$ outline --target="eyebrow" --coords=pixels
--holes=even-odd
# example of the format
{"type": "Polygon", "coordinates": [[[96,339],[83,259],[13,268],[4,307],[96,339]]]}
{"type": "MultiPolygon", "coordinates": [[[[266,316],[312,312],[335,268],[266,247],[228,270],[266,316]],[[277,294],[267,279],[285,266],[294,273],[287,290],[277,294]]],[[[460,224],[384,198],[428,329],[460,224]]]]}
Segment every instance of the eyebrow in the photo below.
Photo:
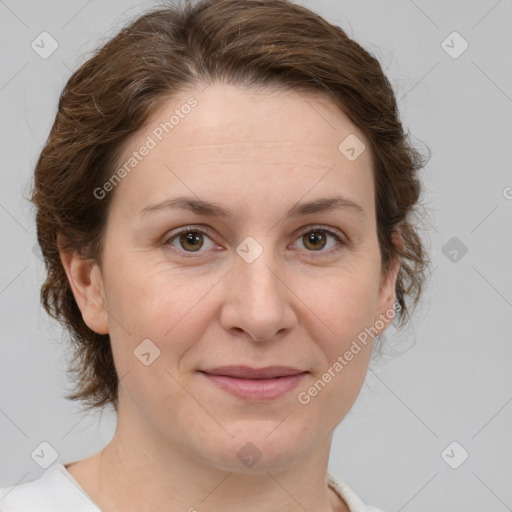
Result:
{"type": "MultiPolygon", "coordinates": [[[[217,203],[205,201],[197,198],[183,196],[166,200],[160,203],[148,206],[139,212],[140,215],[145,215],[149,213],[166,209],[175,209],[177,208],[189,210],[196,214],[206,216],[215,216],[225,218],[233,216],[231,212],[217,203]]],[[[367,218],[366,213],[362,206],[348,198],[340,196],[318,199],[308,202],[294,204],[286,213],[285,217],[289,218],[340,209],[354,212],[363,218],[367,218]]]]}

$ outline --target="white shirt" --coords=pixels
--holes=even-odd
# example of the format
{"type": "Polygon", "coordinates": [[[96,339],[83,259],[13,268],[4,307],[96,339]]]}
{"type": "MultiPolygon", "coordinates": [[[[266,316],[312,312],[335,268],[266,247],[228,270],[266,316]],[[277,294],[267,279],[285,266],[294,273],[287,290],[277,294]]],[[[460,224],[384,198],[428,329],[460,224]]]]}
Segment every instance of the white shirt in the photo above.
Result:
{"type": "MultiPolygon", "coordinates": [[[[0,488],[0,512],[101,512],[101,508],[97,507],[67,470],[62,463],[55,463],[37,480],[17,485],[10,488],[0,488]]],[[[345,482],[328,472],[328,484],[346,503],[351,512],[383,512],[378,509],[365,504],[345,482]]]]}

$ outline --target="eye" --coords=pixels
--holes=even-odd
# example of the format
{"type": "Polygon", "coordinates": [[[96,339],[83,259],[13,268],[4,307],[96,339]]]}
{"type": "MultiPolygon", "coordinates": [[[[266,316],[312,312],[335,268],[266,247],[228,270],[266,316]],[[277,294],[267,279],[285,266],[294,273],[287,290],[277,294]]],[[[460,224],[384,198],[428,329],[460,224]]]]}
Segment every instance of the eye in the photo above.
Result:
{"type": "MultiPolygon", "coordinates": [[[[308,253],[320,253],[321,256],[327,253],[335,253],[342,249],[346,244],[336,232],[319,226],[315,226],[302,233],[299,237],[299,240],[303,240],[304,245],[308,253]],[[328,238],[334,239],[336,249],[322,250],[326,247],[328,238]]],[[[192,227],[191,226],[182,229],[175,233],[166,240],[164,245],[169,245],[178,251],[180,251],[191,254],[196,253],[200,253],[202,248],[205,247],[204,237],[210,241],[210,248],[215,245],[209,236],[209,230],[204,228],[192,227]]],[[[314,254],[313,257],[319,257],[314,254]]]]}
{"type": "Polygon", "coordinates": [[[201,239],[205,236],[212,242],[207,235],[207,231],[203,229],[191,227],[188,227],[179,231],[168,239],[167,238],[166,245],[169,244],[177,249],[185,249],[185,252],[199,252],[204,245],[204,241],[201,239]],[[174,242],[178,242],[179,247],[174,246],[174,242]]]}
{"type": "MultiPolygon", "coordinates": [[[[316,227],[310,228],[300,236],[299,240],[302,240],[307,252],[320,253],[321,256],[327,253],[330,254],[335,253],[342,249],[346,244],[337,233],[329,229],[318,226],[316,227]],[[327,244],[327,240],[329,237],[335,240],[335,246],[337,245],[334,250],[323,250],[327,244]]],[[[314,258],[318,255],[313,254],[314,258]]]]}

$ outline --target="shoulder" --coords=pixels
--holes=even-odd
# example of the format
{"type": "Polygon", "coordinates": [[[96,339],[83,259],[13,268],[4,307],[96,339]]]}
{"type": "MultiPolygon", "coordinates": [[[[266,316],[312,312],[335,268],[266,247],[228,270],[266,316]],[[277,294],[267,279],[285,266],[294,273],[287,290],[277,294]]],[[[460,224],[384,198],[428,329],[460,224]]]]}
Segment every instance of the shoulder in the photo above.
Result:
{"type": "Polygon", "coordinates": [[[62,464],[54,464],[40,477],[36,480],[0,489],[0,512],[100,512],[71,477],[62,464]]]}
{"type": "Polygon", "coordinates": [[[383,512],[381,509],[365,504],[359,496],[349,487],[347,483],[337,476],[335,476],[332,472],[328,472],[328,485],[335,490],[338,494],[345,502],[349,508],[350,512],[383,512]]]}

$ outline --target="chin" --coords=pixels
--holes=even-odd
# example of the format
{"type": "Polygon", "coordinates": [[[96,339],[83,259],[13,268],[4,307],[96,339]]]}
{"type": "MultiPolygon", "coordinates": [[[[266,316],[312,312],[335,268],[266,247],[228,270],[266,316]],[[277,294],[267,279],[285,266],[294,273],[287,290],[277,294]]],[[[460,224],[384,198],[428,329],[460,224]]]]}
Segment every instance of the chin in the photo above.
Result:
{"type": "Polygon", "coordinates": [[[222,439],[207,439],[208,446],[203,447],[200,454],[207,464],[220,470],[243,474],[267,474],[267,472],[278,472],[286,469],[299,462],[302,457],[308,452],[308,445],[312,451],[315,447],[303,436],[307,429],[298,425],[286,424],[290,420],[285,420],[282,424],[268,421],[253,422],[243,421],[238,423],[236,428],[225,427],[232,436],[225,432],[222,439]]]}

